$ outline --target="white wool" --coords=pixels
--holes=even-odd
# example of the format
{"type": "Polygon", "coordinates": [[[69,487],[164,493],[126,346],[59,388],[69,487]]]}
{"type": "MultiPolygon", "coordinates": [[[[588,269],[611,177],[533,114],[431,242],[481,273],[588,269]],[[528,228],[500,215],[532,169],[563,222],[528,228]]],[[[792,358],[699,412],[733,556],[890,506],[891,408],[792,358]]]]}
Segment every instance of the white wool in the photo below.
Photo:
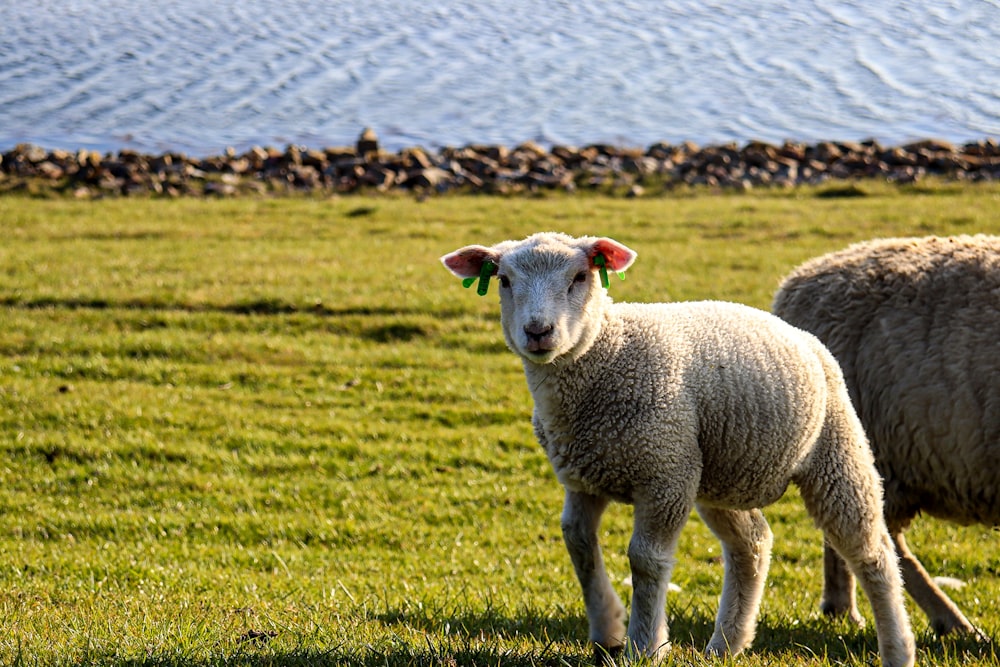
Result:
{"type": "Polygon", "coordinates": [[[812,517],[855,568],[872,603],[883,665],[913,665],[914,643],[902,601],[902,585],[882,513],[880,485],[863,430],[853,410],[838,365],[817,339],[762,311],[731,303],[614,304],[598,279],[601,257],[611,271],[627,268],[636,254],[612,239],[546,233],[491,246],[467,246],[441,259],[458,277],[469,278],[495,267],[500,294],[502,328],[509,347],[521,357],[535,404],[533,428],[567,494],[561,522],[565,541],[583,590],[592,641],[603,651],[634,651],[660,658],[668,647],[665,601],[678,535],[694,508],[723,543],[725,575],[715,631],[706,650],[711,655],[738,653],[752,642],[773,538],[759,508],[777,500],[792,481],[798,485],[812,517]],[[628,551],[633,583],[632,609],[626,633],[624,608],[605,571],[597,537],[600,517],[611,499],[634,504],[635,527],[628,551]]]}

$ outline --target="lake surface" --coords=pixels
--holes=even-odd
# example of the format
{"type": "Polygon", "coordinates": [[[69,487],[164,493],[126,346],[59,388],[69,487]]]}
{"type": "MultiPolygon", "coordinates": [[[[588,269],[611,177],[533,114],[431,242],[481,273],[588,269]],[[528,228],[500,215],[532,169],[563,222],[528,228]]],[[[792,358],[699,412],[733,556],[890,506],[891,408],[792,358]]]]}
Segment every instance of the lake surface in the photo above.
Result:
{"type": "Polygon", "coordinates": [[[352,144],[364,126],[373,127],[385,148],[523,142],[644,146],[657,142],[800,141],[877,139],[890,145],[928,137],[958,142],[1000,136],[1000,0],[958,0],[914,2],[848,2],[801,0],[795,2],[651,0],[540,2],[536,0],[288,2],[256,0],[176,0],[160,3],[130,0],[37,0],[0,3],[0,151],[25,141],[52,148],[113,150],[129,147],[149,152],[182,151],[197,155],[219,154],[228,146],[303,144],[312,147],[352,144]]]}

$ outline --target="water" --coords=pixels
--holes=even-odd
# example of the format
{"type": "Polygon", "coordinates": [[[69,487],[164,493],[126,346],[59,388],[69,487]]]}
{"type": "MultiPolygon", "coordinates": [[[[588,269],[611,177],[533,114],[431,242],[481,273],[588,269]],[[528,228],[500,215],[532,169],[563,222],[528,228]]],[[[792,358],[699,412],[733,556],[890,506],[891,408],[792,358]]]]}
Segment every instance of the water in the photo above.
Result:
{"type": "Polygon", "coordinates": [[[928,137],[960,142],[1000,135],[1000,0],[933,0],[895,3],[800,0],[796,2],[653,0],[542,2],[536,0],[287,2],[256,0],[174,0],[164,3],[130,0],[38,0],[0,3],[0,150],[28,141],[52,148],[137,149],[150,152],[178,150],[197,155],[219,154],[228,146],[303,144],[312,147],[352,144],[364,126],[375,128],[385,148],[521,142],[646,146],[655,142],[800,141],[875,139],[891,145],[928,137]]]}

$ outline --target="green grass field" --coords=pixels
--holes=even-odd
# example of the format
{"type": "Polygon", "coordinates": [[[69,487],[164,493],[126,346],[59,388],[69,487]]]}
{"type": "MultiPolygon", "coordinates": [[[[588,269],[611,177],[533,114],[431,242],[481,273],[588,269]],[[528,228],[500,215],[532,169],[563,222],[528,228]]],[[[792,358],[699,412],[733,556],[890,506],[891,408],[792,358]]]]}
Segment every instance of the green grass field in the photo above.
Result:
{"type": "MultiPolygon", "coordinates": [[[[406,198],[70,201],[0,197],[0,664],[145,666],[286,665],[579,665],[591,662],[582,599],[560,536],[561,490],[530,430],[530,400],[518,360],[502,345],[495,288],[483,299],[441,268],[437,257],[460,246],[552,230],[613,236],[640,252],[626,280],[610,287],[617,300],[726,299],[766,308],[781,275],[809,257],[873,236],[1000,232],[1000,186],[939,184],[903,190],[865,183],[847,188],[725,195],[690,193],[632,201],[594,196],[526,198],[446,197],[417,202],[406,198]]],[[[726,665],[866,665],[877,659],[874,633],[820,617],[821,540],[793,491],[765,512],[775,533],[775,552],[755,647],[726,665]]],[[[995,532],[921,518],[907,536],[929,570],[969,582],[952,596],[976,624],[1000,638],[1000,559],[995,532]]],[[[697,664],[711,631],[722,574],[719,545],[694,515],[682,537],[669,605],[674,664],[697,664]]],[[[933,637],[920,611],[911,605],[921,664],[997,664],[991,645],[933,637]]],[[[631,509],[613,506],[605,520],[605,552],[613,581],[626,578],[631,509]]]]}

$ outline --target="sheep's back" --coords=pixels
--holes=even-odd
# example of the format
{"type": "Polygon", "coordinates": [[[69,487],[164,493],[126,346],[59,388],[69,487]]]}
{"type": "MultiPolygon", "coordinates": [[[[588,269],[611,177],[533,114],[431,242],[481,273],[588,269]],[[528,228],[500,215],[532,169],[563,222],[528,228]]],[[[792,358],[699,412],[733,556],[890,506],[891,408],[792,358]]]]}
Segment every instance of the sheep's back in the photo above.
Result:
{"type": "Polygon", "coordinates": [[[829,348],[841,365],[852,399],[869,436],[877,464],[885,480],[887,517],[904,525],[918,510],[965,523],[1000,524],[1000,363],[1000,237],[967,237],[882,240],[863,244],[807,262],[787,276],[775,298],[773,311],[785,320],[816,335],[829,348]]]}

